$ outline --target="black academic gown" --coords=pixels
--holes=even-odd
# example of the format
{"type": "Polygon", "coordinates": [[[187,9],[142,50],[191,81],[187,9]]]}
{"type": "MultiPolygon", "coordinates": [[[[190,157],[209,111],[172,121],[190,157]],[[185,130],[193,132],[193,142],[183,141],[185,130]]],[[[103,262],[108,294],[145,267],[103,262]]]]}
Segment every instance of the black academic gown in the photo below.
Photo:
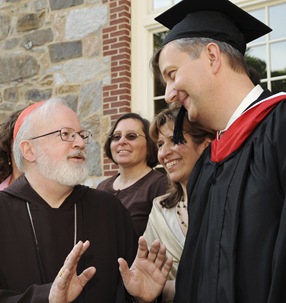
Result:
{"type": "Polygon", "coordinates": [[[75,229],[76,231],[76,241],[90,240],[91,245],[79,262],[78,273],[90,266],[95,266],[97,270],[95,276],[87,285],[82,294],[75,302],[79,303],[125,303],[125,293],[118,267],[117,258],[124,257],[130,265],[135,257],[137,246],[137,239],[130,216],[119,200],[111,194],[79,185],[75,187],[73,191],[59,208],[51,208],[31,187],[23,175],[0,194],[0,303],[10,302],[36,303],[48,302],[48,294],[52,283],[63,264],[66,257],[72,248],[74,243],[75,229]],[[26,201],[28,202],[31,214],[30,219],[26,201]],[[76,205],[76,225],[75,222],[75,203],[76,205]]]}
{"type": "Polygon", "coordinates": [[[285,201],[286,175],[286,102],[282,101],[270,107],[264,119],[261,114],[241,119],[235,127],[230,127],[222,136],[220,141],[214,141],[210,147],[203,153],[193,171],[188,184],[189,206],[189,228],[177,275],[175,303],[269,303],[286,302],[286,205],[285,201]],[[247,125],[249,121],[253,122],[251,127],[247,125]]]}

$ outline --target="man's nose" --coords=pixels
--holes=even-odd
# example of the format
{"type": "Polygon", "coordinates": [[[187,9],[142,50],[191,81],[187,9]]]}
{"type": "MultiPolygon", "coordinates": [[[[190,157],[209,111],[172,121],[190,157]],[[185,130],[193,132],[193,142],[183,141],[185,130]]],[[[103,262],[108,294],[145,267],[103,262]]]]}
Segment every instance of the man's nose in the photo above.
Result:
{"type": "Polygon", "coordinates": [[[177,101],[178,99],[178,91],[175,89],[174,88],[168,89],[168,87],[167,85],[165,92],[165,101],[168,103],[172,103],[177,101]]]}
{"type": "Polygon", "coordinates": [[[77,147],[83,148],[85,147],[85,143],[83,138],[77,133],[76,132],[75,139],[73,142],[73,144],[77,147]]]}

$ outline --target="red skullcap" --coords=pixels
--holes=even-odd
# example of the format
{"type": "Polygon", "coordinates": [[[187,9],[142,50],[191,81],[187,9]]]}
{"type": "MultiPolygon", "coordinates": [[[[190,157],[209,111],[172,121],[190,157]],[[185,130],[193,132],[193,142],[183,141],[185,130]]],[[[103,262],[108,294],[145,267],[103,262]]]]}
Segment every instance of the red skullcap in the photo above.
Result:
{"type": "Polygon", "coordinates": [[[27,116],[33,111],[45,102],[46,101],[40,101],[42,102],[35,103],[31,105],[24,109],[18,117],[15,124],[13,134],[13,139],[14,141],[17,135],[19,130],[27,116]]]}

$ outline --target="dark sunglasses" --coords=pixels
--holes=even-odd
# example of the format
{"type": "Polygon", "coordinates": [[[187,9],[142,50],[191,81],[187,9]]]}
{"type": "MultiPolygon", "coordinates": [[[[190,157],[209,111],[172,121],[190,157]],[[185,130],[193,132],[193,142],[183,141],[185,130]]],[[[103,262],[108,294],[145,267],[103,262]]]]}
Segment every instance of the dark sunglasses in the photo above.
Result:
{"type": "Polygon", "coordinates": [[[129,133],[124,135],[117,133],[113,134],[109,136],[110,141],[114,141],[117,142],[123,137],[125,137],[128,141],[132,141],[136,140],[139,136],[146,138],[145,136],[137,133],[129,133]]]}

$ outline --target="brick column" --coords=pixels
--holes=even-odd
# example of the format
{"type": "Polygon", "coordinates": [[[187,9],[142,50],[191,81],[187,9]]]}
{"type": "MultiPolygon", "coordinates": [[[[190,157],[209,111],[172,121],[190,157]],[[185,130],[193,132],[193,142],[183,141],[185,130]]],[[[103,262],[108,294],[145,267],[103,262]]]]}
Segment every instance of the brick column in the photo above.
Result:
{"type": "MultiPolygon", "coordinates": [[[[123,114],[131,111],[131,31],[131,0],[102,0],[103,3],[108,3],[110,11],[110,20],[109,25],[104,28],[102,32],[103,53],[103,57],[110,57],[111,74],[110,77],[110,85],[103,86],[103,115],[106,116],[106,115],[110,116],[111,124],[120,116],[123,114]]],[[[110,176],[117,172],[117,166],[113,164],[110,160],[104,157],[104,176],[110,176]]]]}

